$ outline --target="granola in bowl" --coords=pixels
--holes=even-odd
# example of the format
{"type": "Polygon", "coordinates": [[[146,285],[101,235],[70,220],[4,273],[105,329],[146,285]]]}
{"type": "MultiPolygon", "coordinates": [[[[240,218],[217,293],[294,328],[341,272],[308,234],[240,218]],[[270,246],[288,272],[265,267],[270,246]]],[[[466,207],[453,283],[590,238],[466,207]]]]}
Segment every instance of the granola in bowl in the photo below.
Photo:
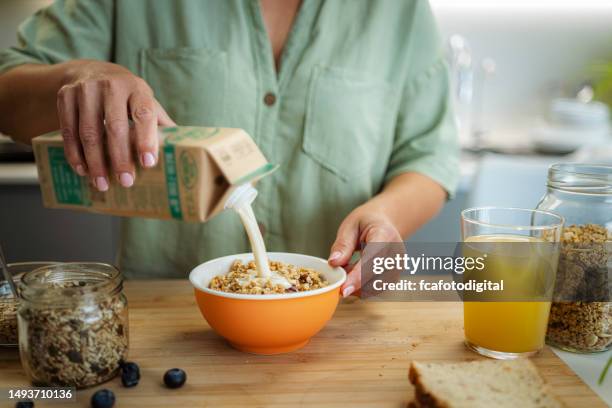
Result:
{"type": "Polygon", "coordinates": [[[329,284],[320,273],[313,269],[276,261],[270,261],[270,269],[273,274],[280,278],[289,282],[291,286],[287,287],[278,281],[280,280],[259,278],[257,268],[255,262],[244,263],[237,259],[232,265],[228,273],[223,275],[216,276],[210,281],[209,288],[215,290],[232,293],[243,294],[277,294],[301,292],[322,288],[329,284]]]}
{"type": "Polygon", "coordinates": [[[285,269],[293,271],[284,276],[280,273],[272,275],[282,277],[282,281],[291,280],[296,284],[294,288],[281,292],[282,288],[268,288],[266,293],[264,289],[244,288],[230,276],[230,271],[245,272],[250,269],[254,271],[254,265],[249,263],[254,257],[252,253],[235,254],[207,261],[197,266],[190,272],[189,279],[194,288],[194,295],[200,311],[210,327],[235,348],[245,352],[268,355],[291,352],[305,346],[311,338],[317,334],[332,317],[341,297],[341,287],[346,281],[347,274],[343,268],[330,266],[327,260],[309,255],[281,252],[268,252],[269,258],[278,262],[270,264],[272,270],[285,269]],[[229,291],[233,282],[239,286],[233,288],[236,292],[222,291],[223,286],[229,291]],[[315,270],[319,276],[314,275],[315,270]]]}

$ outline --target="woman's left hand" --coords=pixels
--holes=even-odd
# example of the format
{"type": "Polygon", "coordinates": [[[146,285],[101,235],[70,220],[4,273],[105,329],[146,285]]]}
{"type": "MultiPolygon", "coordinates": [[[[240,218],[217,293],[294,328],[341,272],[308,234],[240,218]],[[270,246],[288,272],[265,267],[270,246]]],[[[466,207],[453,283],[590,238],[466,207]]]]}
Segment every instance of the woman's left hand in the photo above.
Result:
{"type": "Polygon", "coordinates": [[[336,239],[331,249],[328,261],[331,266],[342,266],[349,272],[346,281],[342,287],[342,294],[345,298],[358,290],[362,286],[361,260],[351,267],[348,263],[355,251],[361,251],[361,243],[384,242],[402,242],[402,236],[382,209],[373,203],[369,202],[355,209],[347,216],[339,227],[336,239]]]}

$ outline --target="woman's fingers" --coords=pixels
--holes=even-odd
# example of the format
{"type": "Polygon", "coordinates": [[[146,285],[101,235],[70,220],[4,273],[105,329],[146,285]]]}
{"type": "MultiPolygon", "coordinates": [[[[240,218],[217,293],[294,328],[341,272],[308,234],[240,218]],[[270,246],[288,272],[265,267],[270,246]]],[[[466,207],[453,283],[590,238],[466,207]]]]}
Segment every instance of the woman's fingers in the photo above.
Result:
{"type": "MultiPolygon", "coordinates": [[[[349,215],[342,223],[339,228],[336,239],[331,248],[328,261],[331,266],[343,266],[347,265],[358,243],[359,233],[359,221],[358,217],[349,215]]],[[[343,297],[349,296],[361,286],[360,262],[357,262],[348,273],[346,281],[342,287],[342,293],[343,297]]]]}
{"type": "Polygon", "coordinates": [[[359,233],[359,222],[358,217],[354,217],[350,215],[342,222],[339,228],[336,239],[331,248],[328,261],[331,266],[343,266],[348,263],[358,243],[359,233]]]}
{"type": "Polygon", "coordinates": [[[154,167],[157,161],[158,145],[157,126],[158,120],[156,106],[156,102],[153,97],[149,92],[138,91],[132,94],[129,99],[129,108],[134,124],[136,149],[141,165],[146,168],[154,167]]]}
{"type": "Polygon", "coordinates": [[[348,297],[361,287],[362,283],[361,268],[361,261],[358,261],[352,268],[350,272],[348,273],[347,278],[345,282],[341,288],[343,298],[344,297],[348,297]]]}
{"type": "Polygon", "coordinates": [[[101,191],[107,191],[109,187],[109,169],[106,165],[111,165],[114,178],[124,187],[131,187],[135,180],[136,160],[144,167],[153,167],[157,163],[158,143],[157,126],[175,126],[174,122],[155,99],[151,89],[144,80],[134,75],[125,68],[115,64],[102,62],[92,62],[77,69],[70,75],[69,82],[58,92],[57,99],[58,116],[64,140],[65,154],[69,163],[80,176],[88,175],[97,189],[101,191]],[[129,119],[131,115],[134,125],[132,130],[129,119]]]}
{"type": "MultiPolygon", "coordinates": [[[[362,259],[357,262],[347,276],[347,280],[342,287],[342,293],[343,297],[349,296],[362,287],[362,282],[368,282],[373,276],[372,271],[365,271],[367,276],[364,276],[362,268],[362,259]]],[[[366,245],[373,242],[386,243],[390,242],[395,238],[393,233],[394,229],[391,225],[381,225],[379,226],[371,226],[365,233],[365,241],[366,245]]]]}
{"type": "Polygon", "coordinates": [[[131,149],[130,136],[130,131],[128,117],[127,96],[118,84],[109,83],[104,90],[104,118],[108,150],[111,162],[117,181],[124,187],[131,187],[135,179],[135,172],[131,149]]]}
{"type": "Polygon", "coordinates": [[[59,122],[64,145],[66,159],[76,173],[81,176],[85,176],[87,173],[86,163],[84,159],[78,134],[79,121],[78,120],[78,104],[76,90],[73,86],[64,86],[59,91],[57,97],[57,105],[59,122]]]}
{"type": "Polygon", "coordinates": [[[103,137],[103,116],[102,93],[98,84],[92,81],[87,81],[79,84],[77,88],[77,92],[79,116],[79,136],[87,164],[89,175],[96,188],[100,191],[107,191],[109,187],[105,161],[103,137]]]}
{"type": "Polygon", "coordinates": [[[161,127],[170,126],[176,126],[176,124],[170,117],[157,100],[155,100],[157,116],[157,122],[158,126],[163,126],[161,127]]]}
{"type": "MultiPolygon", "coordinates": [[[[332,247],[332,255],[329,260],[331,266],[342,266],[347,264],[360,241],[366,244],[365,252],[367,253],[366,259],[373,256],[394,256],[400,247],[403,248],[403,244],[398,246],[402,239],[398,231],[386,218],[378,217],[371,217],[372,213],[357,212],[359,213],[349,215],[341,225],[338,232],[336,240],[332,247]],[[379,243],[379,246],[367,246],[373,243],[379,243]],[[334,253],[340,254],[334,257],[334,253]]],[[[349,296],[362,287],[363,283],[371,280],[374,276],[373,271],[362,269],[364,257],[364,251],[362,257],[352,268],[348,274],[346,282],[341,287],[343,297],[349,296]]]]}

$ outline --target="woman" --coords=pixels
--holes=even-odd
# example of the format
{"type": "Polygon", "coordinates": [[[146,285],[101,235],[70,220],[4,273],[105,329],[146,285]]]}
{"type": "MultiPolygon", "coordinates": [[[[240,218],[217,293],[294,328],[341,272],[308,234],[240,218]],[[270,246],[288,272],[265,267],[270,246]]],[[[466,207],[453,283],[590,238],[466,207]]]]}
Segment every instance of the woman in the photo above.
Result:
{"type": "MultiPolygon", "coordinates": [[[[0,52],[0,130],[27,144],[33,136],[61,128],[67,158],[76,173],[87,177],[102,192],[113,182],[129,189],[135,180],[137,167],[148,168],[157,165],[156,127],[177,124],[243,128],[251,135],[270,161],[281,164],[281,170],[259,182],[255,210],[269,250],[297,252],[329,257],[330,264],[346,266],[361,243],[398,241],[412,233],[438,212],[457,181],[457,144],[449,102],[447,70],[428,3],[423,0],[387,1],[259,0],[194,1],[158,0],[59,0],[34,15],[19,28],[20,46],[0,52]],[[135,136],[130,140],[128,117],[134,120],[135,136]]],[[[250,250],[238,217],[227,212],[202,225],[157,220],[125,219],[119,265],[127,276],[155,277],[182,276],[195,265],[209,258],[250,250]]],[[[361,286],[360,265],[355,265],[342,291],[346,297],[361,286]]]]}

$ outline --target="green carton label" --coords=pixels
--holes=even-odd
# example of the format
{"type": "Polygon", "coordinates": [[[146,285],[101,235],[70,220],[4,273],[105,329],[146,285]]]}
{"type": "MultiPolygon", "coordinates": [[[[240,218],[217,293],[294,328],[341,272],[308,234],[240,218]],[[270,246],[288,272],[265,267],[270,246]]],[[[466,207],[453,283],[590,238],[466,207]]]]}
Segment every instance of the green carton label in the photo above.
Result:
{"type": "Polygon", "coordinates": [[[166,182],[167,186],[169,206],[170,212],[173,218],[178,219],[182,219],[182,215],[180,199],[180,194],[178,182],[175,153],[175,146],[172,144],[164,144],[163,151],[165,163],[166,182]]]}
{"type": "Polygon", "coordinates": [[[220,128],[199,128],[197,127],[193,128],[185,127],[181,129],[175,127],[170,128],[164,128],[162,131],[166,137],[165,140],[165,144],[178,144],[185,140],[202,140],[214,136],[220,132],[220,128]]]}
{"type": "Polygon", "coordinates": [[[77,175],[72,169],[65,158],[63,147],[48,147],[48,154],[51,172],[56,199],[59,203],[64,204],[86,206],[91,206],[91,202],[87,194],[83,178],[77,175]]]}

